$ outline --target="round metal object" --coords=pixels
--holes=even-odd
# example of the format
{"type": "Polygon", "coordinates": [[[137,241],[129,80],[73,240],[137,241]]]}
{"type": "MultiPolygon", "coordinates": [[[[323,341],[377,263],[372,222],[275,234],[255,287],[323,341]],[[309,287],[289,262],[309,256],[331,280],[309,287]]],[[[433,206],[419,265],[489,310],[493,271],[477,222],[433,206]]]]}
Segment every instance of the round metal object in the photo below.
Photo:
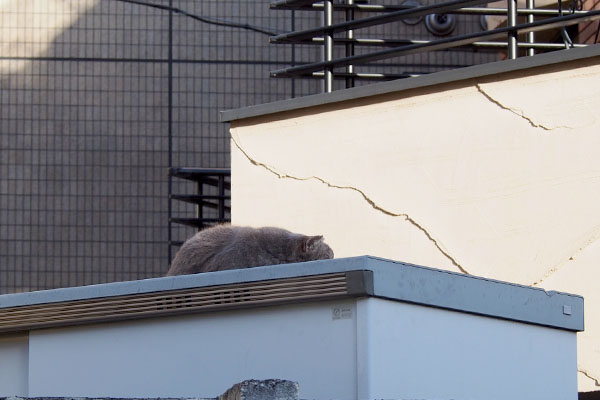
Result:
{"type": "Polygon", "coordinates": [[[425,24],[429,32],[435,35],[440,36],[444,36],[448,35],[455,29],[456,25],[456,17],[451,14],[430,14],[425,17],[425,24]]]}
{"type": "MultiPolygon", "coordinates": [[[[402,18],[402,22],[408,25],[415,25],[419,23],[423,20],[423,16],[420,16],[416,17],[411,17],[403,19],[402,18]]],[[[406,0],[400,4],[408,8],[413,8],[422,6],[422,5],[419,1],[415,0],[406,0]]]]}

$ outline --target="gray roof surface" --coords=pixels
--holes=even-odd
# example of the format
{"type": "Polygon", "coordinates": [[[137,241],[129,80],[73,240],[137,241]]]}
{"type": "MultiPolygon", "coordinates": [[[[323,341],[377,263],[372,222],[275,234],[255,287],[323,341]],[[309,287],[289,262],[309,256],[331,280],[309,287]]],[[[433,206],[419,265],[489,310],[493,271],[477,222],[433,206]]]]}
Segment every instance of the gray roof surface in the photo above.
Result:
{"type": "Polygon", "coordinates": [[[583,310],[584,302],[581,296],[551,291],[467,275],[368,256],[355,257],[206,273],[102,284],[5,295],[0,296],[0,313],[3,308],[137,294],[278,279],[352,271],[373,271],[373,296],[393,300],[511,320],[580,332],[584,329],[583,310]]]}

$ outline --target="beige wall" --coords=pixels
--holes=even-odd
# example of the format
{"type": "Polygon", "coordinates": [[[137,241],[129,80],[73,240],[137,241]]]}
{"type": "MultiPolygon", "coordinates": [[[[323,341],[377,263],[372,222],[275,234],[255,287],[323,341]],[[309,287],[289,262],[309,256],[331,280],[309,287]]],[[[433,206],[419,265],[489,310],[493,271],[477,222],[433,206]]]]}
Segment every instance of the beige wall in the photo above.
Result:
{"type": "Polygon", "coordinates": [[[579,390],[600,390],[600,271],[600,206],[600,57],[574,63],[564,63],[530,72],[517,72],[359,100],[232,122],[232,223],[252,226],[274,225],[309,234],[324,234],[338,257],[367,254],[512,282],[580,294],[586,298],[586,331],[578,335],[579,390]]]}

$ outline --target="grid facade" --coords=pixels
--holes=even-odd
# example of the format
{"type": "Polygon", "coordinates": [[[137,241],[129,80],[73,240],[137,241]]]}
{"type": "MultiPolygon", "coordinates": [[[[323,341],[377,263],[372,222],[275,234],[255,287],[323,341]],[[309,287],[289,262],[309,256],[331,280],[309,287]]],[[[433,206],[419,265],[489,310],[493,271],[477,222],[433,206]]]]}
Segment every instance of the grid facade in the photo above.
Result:
{"type": "MultiPolygon", "coordinates": [[[[0,294],[153,277],[165,274],[172,254],[168,239],[182,240],[194,233],[194,228],[169,224],[169,217],[185,216],[194,212],[194,205],[169,202],[169,193],[194,193],[194,183],[169,179],[170,167],[229,168],[229,126],[218,122],[219,111],[321,92],[322,83],[317,80],[269,79],[269,71],[289,66],[291,62],[311,62],[321,58],[321,48],[310,45],[269,45],[268,35],[232,25],[243,24],[276,33],[319,26],[321,14],[308,11],[270,11],[266,0],[227,1],[223,0],[153,0],[144,5],[135,1],[113,0],[6,0],[0,3],[0,294]],[[199,20],[189,15],[210,19],[199,20]]],[[[489,61],[461,58],[454,53],[448,57],[416,56],[401,62],[415,69],[426,64],[432,70],[489,61]]]]}

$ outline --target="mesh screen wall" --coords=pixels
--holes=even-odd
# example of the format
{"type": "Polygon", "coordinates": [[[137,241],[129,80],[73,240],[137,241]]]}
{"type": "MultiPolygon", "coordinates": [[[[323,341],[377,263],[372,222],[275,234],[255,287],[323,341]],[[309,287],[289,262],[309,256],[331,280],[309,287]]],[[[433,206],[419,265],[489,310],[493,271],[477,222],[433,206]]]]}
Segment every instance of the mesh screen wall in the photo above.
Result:
{"type": "MultiPolygon", "coordinates": [[[[228,126],[218,122],[218,111],[321,92],[321,81],[269,79],[269,71],[289,66],[291,61],[308,62],[320,59],[320,47],[269,45],[268,36],[251,30],[198,21],[181,13],[120,0],[5,0],[0,3],[0,294],[159,276],[167,272],[170,254],[169,235],[182,240],[194,233],[194,228],[169,225],[169,192],[194,192],[193,183],[174,181],[169,188],[169,167],[229,168],[229,147],[228,126]]],[[[277,33],[320,25],[320,13],[269,11],[268,1],[180,0],[147,0],[153,5],[174,7],[197,16],[257,26],[277,33]]],[[[194,210],[190,205],[172,204],[171,216],[186,215],[194,210]]],[[[452,64],[471,64],[479,61],[453,59],[452,64]]],[[[412,66],[426,62],[423,58],[406,61],[412,66]]]]}
{"type": "MultiPolygon", "coordinates": [[[[229,147],[227,126],[218,122],[218,110],[289,98],[294,82],[269,80],[268,72],[277,61],[291,58],[268,44],[268,36],[243,29],[206,24],[177,13],[151,7],[112,0],[11,0],[0,3],[1,21],[0,50],[0,293],[14,292],[160,276],[168,269],[168,168],[172,166],[229,167],[229,147]]],[[[290,16],[273,18],[265,1],[220,1],[179,1],[173,6],[197,15],[264,26],[281,31],[288,28],[290,16]]],[[[175,228],[174,236],[186,237],[194,232],[193,228],[175,228]]],[[[318,83],[308,83],[298,93],[318,92],[318,83]]],[[[173,213],[189,212],[185,205],[173,213]]],[[[169,1],[155,1],[151,4],[169,5],[169,1]]]]}

